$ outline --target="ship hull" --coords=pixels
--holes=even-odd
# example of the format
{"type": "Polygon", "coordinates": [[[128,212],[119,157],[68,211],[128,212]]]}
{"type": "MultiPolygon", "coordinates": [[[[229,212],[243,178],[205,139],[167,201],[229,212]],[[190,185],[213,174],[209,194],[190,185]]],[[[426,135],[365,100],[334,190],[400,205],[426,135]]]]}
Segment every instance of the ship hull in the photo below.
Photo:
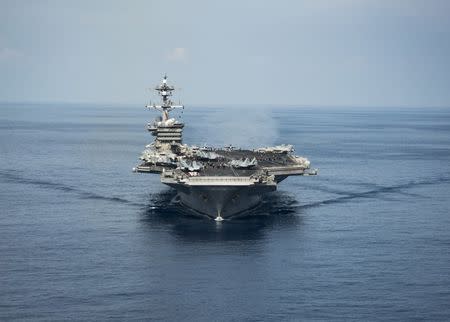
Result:
{"type": "Polygon", "coordinates": [[[238,216],[248,210],[257,206],[261,201],[263,194],[276,190],[276,186],[253,186],[249,187],[235,186],[194,186],[188,187],[176,184],[168,184],[177,190],[180,203],[183,206],[214,219],[220,218],[227,219],[238,216]]]}

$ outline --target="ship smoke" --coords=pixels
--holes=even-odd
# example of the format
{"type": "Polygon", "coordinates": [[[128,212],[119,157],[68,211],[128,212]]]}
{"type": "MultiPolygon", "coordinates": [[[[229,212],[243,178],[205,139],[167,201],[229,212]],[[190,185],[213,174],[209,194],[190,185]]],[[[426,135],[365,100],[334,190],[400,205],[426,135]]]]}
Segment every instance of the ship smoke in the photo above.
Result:
{"type": "Polygon", "coordinates": [[[234,107],[232,108],[224,108],[211,110],[205,116],[203,126],[206,126],[205,132],[202,133],[202,137],[208,140],[206,143],[216,146],[224,146],[230,144],[237,147],[248,148],[253,149],[258,147],[274,145],[278,137],[277,121],[272,117],[272,111],[268,108],[242,108],[234,107]]]}

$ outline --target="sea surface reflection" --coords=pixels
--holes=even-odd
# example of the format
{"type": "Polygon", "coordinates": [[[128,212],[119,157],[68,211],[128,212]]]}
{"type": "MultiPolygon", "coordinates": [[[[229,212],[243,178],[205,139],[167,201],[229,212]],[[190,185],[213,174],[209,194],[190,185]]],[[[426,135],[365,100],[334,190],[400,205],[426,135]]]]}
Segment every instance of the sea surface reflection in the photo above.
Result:
{"type": "Polygon", "coordinates": [[[276,227],[285,227],[294,228],[301,224],[303,211],[296,199],[289,194],[277,191],[266,195],[260,205],[241,216],[221,222],[216,222],[208,217],[199,216],[193,214],[187,209],[176,202],[176,190],[170,189],[155,193],[150,195],[148,204],[141,217],[141,221],[147,224],[152,229],[166,227],[173,231],[176,237],[184,240],[193,242],[200,241],[222,241],[255,240],[263,238],[266,231],[276,227]]]}

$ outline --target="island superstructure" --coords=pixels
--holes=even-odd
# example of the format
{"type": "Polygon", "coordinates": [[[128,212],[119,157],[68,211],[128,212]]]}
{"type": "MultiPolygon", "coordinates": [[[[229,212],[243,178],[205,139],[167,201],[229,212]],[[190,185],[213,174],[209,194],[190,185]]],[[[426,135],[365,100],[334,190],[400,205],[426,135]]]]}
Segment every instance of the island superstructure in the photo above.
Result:
{"type": "Polygon", "coordinates": [[[232,146],[221,148],[205,147],[183,144],[182,135],[184,124],[178,120],[169,116],[170,111],[177,108],[184,108],[184,105],[177,105],[170,99],[175,88],[167,83],[167,76],[163,77],[162,83],[154,88],[161,98],[161,103],[147,105],[148,108],[156,109],[160,111],[162,115],[146,126],[148,130],[155,137],[154,141],[147,145],[140,158],[143,162],[134,168],[135,172],[160,174],[161,182],[177,190],[181,205],[195,212],[213,218],[218,221],[244,214],[259,204],[264,194],[276,190],[277,184],[289,176],[304,176],[317,174],[317,170],[310,170],[310,163],[306,158],[294,155],[293,145],[282,145],[271,147],[263,147],[250,150],[239,149],[232,146]]]}

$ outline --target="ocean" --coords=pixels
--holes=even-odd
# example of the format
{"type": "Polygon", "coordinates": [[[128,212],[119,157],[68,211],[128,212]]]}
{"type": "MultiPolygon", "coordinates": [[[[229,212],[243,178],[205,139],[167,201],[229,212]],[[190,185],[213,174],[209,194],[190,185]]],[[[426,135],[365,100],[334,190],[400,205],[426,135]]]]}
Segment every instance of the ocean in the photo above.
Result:
{"type": "Polygon", "coordinates": [[[315,177],[291,177],[282,182],[276,192],[266,195],[262,205],[248,217],[220,223],[188,215],[173,202],[174,192],[160,183],[157,175],[138,174],[131,171],[139,162],[140,153],[153,139],[144,127],[158,114],[135,105],[67,104],[0,104],[0,321],[117,320],[122,321],[161,320],[173,321],[390,320],[450,321],[450,109],[426,108],[397,108],[213,107],[188,107],[178,114],[185,121],[184,140],[187,144],[234,145],[249,147],[286,143],[294,144],[297,154],[308,157],[320,174],[315,177]]]}

